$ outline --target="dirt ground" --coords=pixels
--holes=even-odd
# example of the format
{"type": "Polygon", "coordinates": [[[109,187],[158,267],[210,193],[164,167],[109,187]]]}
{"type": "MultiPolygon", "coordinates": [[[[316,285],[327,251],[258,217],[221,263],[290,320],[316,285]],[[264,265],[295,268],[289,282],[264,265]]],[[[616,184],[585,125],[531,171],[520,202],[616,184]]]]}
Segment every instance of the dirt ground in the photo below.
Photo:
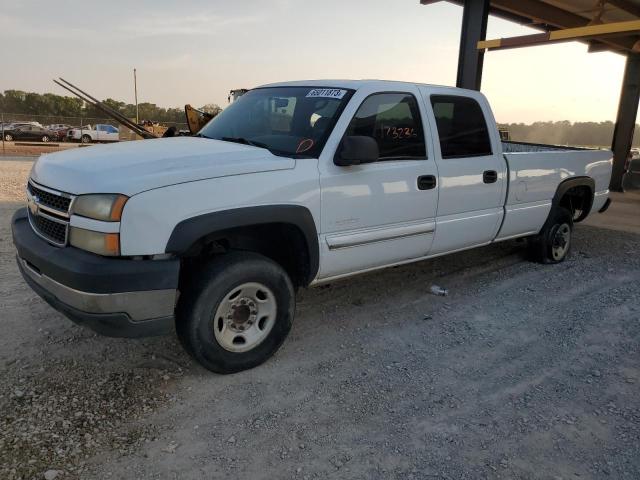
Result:
{"type": "Polygon", "coordinates": [[[43,143],[35,141],[21,141],[19,142],[0,142],[0,155],[7,155],[29,156],[38,155],[45,153],[49,153],[57,151],[64,150],[71,148],[78,148],[82,144],[69,142],[57,142],[43,143]]]}
{"type": "Polygon", "coordinates": [[[76,478],[91,479],[513,479],[640,479],[640,235],[581,225],[576,227],[573,253],[565,263],[551,267],[525,262],[520,243],[510,242],[375,273],[301,293],[292,334],[272,360],[257,369],[229,376],[215,376],[194,364],[172,336],[139,340],[106,339],[76,326],[51,309],[24,284],[15,264],[9,221],[19,204],[30,163],[0,161],[0,408],[0,479],[76,478]],[[451,295],[439,298],[428,293],[433,283],[448,288],[451,295]]]}

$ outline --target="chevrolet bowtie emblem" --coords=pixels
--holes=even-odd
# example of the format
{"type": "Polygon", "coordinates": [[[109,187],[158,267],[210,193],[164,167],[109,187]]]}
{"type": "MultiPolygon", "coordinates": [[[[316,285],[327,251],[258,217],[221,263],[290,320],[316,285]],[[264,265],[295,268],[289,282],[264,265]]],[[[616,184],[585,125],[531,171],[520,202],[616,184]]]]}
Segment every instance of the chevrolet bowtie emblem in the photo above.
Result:
{"type": "Polygon", "coordinates": [[[28,199],[28,207],[32,215],[37,215],[39,209],[38,205],[39,199],[37,196],[28,196],[27,201],[28,199]]]}

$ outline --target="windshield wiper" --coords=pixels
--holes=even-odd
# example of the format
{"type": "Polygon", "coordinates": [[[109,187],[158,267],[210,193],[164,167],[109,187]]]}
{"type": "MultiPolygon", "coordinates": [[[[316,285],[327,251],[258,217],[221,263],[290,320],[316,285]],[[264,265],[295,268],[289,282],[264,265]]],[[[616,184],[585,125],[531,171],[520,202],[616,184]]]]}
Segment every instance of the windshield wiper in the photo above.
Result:
{"type": "Polygon", "coordinates": [[[221,140],[226,141],[232,142],[263,148],[268,150],[271,151],[271,150],[268,145],[265,144],[261,142],[256,142],[243,137],[222,137],[221,140]]]}

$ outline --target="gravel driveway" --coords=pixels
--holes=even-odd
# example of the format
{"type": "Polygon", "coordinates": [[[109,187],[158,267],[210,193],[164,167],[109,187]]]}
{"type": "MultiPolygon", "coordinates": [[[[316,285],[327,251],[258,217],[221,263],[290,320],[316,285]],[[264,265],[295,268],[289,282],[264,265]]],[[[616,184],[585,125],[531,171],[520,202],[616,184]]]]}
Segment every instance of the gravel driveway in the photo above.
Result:
{"type": "Polygon", "coordinates": [[[480,479],[487,478],[640,479],[640,235],[577,225],[573,252],[568,262],[552,267],[525,262],[520,243],[510,242],[363,276],[301,293],[293,333],[275,357],[260,368],[229,376],[216,376],[195,365],[172,337],[132,340],[102,338],[72,324],[41,301],[22,281],[15,265],[9,222],[30,164],[26,162],[0,163],[0,308],[3,332],[0,336],[0,479],[58,478],[177,479],[480,479]],[[451,295],[441,298],[428,293],[433,283],[448,288],[451,295]]]}

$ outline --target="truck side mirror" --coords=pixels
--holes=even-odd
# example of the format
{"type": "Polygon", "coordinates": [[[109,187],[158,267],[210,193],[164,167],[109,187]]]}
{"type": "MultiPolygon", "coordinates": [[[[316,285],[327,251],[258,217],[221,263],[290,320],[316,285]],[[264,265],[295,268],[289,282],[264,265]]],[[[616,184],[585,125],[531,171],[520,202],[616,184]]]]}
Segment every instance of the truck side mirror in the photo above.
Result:
{"type": "Polygon", "coordinates": [[[365,163],[371,163],[377,161],[379,157],[379,149],[376,140],[368,136],[347,136],[342,139],[334,157],[334,165],[343,166],[357,165],[365,163]]]}

